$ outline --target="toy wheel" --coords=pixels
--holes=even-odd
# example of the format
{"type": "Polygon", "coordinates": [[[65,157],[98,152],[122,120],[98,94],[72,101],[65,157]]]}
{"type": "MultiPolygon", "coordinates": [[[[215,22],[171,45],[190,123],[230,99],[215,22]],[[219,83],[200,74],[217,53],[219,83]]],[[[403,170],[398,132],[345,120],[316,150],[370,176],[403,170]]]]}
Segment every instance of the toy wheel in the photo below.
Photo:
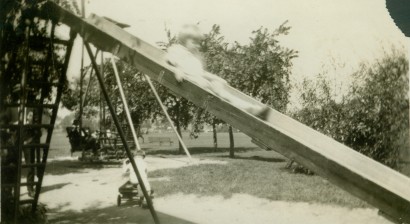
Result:
{"type": "Polygon", "coordinates": [[[118,195],[117,198],[117,206],[119,207],[121,205],[121,201],[122,199],[121,195],[118,195]]]}

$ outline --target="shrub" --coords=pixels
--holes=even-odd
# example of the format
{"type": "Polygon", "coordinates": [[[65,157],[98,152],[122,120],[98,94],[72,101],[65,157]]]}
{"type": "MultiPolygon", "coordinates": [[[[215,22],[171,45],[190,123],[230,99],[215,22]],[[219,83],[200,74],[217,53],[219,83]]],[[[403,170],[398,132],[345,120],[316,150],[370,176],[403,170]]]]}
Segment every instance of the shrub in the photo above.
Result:
{"type": "Polygon", "coordinates": [[[407,76],[409,68],[407,59],[403,53],[393,51],[371,65],[362,64],[359,70],[353,74],[353,81],[347,93],[337,93],[331,87],[331,82],[321,74],[316,81],[303,80],[302,87],[301,101],[303,108],[294,114],[295,118],[315,129],[380,162],[393,168],[397,168],[400,157],[399,152],[408,146],[409,103],[408,99],[409,81],[407,76]]]}

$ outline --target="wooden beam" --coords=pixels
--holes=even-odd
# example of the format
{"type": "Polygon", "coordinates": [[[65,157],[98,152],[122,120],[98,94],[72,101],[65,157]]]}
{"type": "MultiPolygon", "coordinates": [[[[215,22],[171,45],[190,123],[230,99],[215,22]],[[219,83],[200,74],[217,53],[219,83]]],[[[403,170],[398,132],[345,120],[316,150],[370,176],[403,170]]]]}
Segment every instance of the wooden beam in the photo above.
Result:
{"type": "MultiPolygon", "coordinates": [[[[271,108],[268,119],[264,121],[252,115],[233,106],[229,103],[188,81],[179,84],[173,77],[173,68],[166,63],[163,51],[128,33],[112,23],[100,17],[93,15],[86,19],[82,19],[50,2],[44,6],[44,12],[53,19],[63,22],[75,30],[87,41],[94,44],[98,48],[112,53],[136,67],[141,71],[160,83],[177,95],[183,97],[204,108],[216,116],[253,138],[257,139],[265,145],[296,161],[324,177],[334,184],[394,217],[401,222],[410,222],[410,179],[403,175],[371,159],[271,108]]],[[[251,103],[262,105],[261,103],[235,89],[228,90],[233,94],[251,103]]]]}

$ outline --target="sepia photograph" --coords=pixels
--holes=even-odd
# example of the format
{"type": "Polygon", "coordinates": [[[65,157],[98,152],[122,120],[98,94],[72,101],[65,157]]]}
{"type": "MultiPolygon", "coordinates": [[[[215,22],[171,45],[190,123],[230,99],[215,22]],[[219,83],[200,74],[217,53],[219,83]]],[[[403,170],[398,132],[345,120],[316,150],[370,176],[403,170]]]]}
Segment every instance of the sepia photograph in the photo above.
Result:
{"type": "Polygon", "coordinates": [[[410,224],[410,113],[409,108],[410,0],[256,0],[153,0],[0,0],[0,92],[1,224],[161,224],[329,224],[410,224]]]}

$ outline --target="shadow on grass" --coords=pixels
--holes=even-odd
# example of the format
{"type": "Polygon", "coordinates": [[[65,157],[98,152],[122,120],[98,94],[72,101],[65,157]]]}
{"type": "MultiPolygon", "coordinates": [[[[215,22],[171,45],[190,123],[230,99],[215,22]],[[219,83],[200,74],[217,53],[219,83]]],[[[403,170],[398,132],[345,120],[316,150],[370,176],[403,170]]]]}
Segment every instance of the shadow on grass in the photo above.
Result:
{"type": "Polygon", "coordinates": [[[59,160],[57,161],[52,161],[48,162],[46,167],[45,174],[48,175],[60,175],[78,173],[82,173],[87,172],[83,170],[85,169],[90,169],[99,170],[105,168],[116,167],[120,167],[121,163],[117,161],[115,162],[87,162],[75,160],[59,160]]]}
{"type": "MultiPolygon", "coordinates": [[[[144,209],[137,206],[111,206],[111,207],[99,209],[90,209],[79,212],[71,211],[57,212],[49,214],[49,224],[60,223],[77,223],[81,224],[96,223],[102,224],[115,223],[155,223],[149,209],[144,209]]],[[[163,213],[157,212],[158,217],[161,223],[174,224],[194,224],[192,222],[176,217],[163,213]]]]}
{"type": "MultiPolygon", "coordinates": [[[[188,148],[188,149],[191,155],[199,154],[216,153],[225,153],[229,152],[230,148],[218,148],[216,149],[212,147],[192,147],[188,148]]],[[[179,153],[178,149],[171,150],[169,149],[161,149],[157,150],[153,149],[155,150],[146,151],[147,155],[182,155],[185,153],[179,153]]],[[[247,147],[237,147],[236,149],[235,147],[235,152],[246,152],[253,151],[258,149],[260,148],[255,147],[251,148],[247,147]]]]}
{"type": "Polygon", "coordinates": [[[70,184],[72,183],[68,183],[69,182],[65,183],[62,183],[49,186],[42,186],[41,189],[41,193],[46,193],[44,192],[55,190],[60,189],[65,186],[70,184]]]}
{"type": "MultiPolygon", "coordinates": [[[[286,160],[282,158],[267,157],[255,156],[241,156],[235,155],[235,157],[230,159],[247,160],[251,160],[267,162],[285,162],[286,160]]],[[[225,155],[221,156],[217,156],[219,157],[224,158],[230,158],[229,156],[225,155]]]]}

